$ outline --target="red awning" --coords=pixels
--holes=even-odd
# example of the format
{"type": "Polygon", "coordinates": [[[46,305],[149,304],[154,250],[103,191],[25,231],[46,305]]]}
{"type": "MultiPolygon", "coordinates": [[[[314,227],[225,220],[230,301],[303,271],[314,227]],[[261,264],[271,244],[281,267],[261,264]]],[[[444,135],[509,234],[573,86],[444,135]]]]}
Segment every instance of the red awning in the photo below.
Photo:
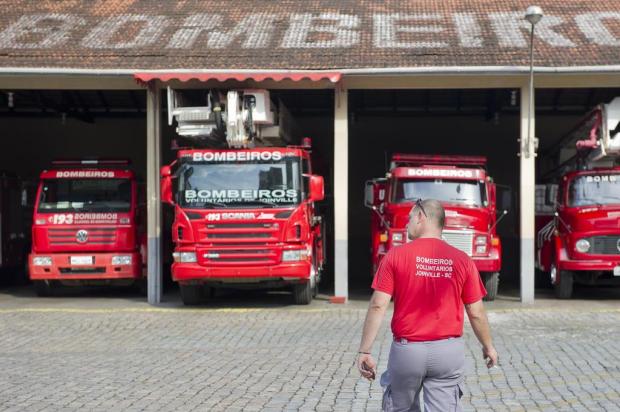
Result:
{"type": "Polygon", "coordinates": [[[134,78],[139,82],[145,84],[152,80],[159,80],[163,82],[175,80],[186,82],[192,80],[205,81],[215,80],[220,82],[224,82],[230,80],[242,81],[249,80],[258,81],[271,80],[275,81],[290,80],[296,82],[306,80],[315,81],[327,80],[333,83],[339,82],[341,78],[341,73],[337,72],[328,72],[320,71],[308,72],[302,71],[280,72],[236,72],[233,71],[229,72],[143,72],[134,74],[134,78]]]}

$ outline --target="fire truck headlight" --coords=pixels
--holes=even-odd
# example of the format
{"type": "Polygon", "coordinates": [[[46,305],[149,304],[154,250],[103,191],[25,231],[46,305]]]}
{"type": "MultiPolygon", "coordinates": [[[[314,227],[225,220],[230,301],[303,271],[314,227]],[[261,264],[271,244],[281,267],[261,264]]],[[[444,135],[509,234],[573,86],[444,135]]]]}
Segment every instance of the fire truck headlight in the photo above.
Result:
{"type": "Polygon", "coordinates": [[[475,252],[477,254],[486,254],[488,251],[488,237],[483,235],[484,236],[477,236],[474,238],[475,252]]]}
{"type": "Polygon", "coordinates": [[[36,266],[51,266],[52,264],[52,259],[51,257],[43,256],[38,256],[33,258],[33,265],[36,266]]]}
{"type": "Polygon", "coordinates": [[[585,253],[589,251],[591,246],[589,241],[586,239],[581,239],[576,242],[575,246],[578,252],[579,251],[581,253],[585,253]]]}
{"type": "Polygon", "coordinates": [[[283,251],[282,256],[282,261],[285,262],[300,261],[305,259],[308,255],[308,251],[305,249],[298,249],[296,250],[287,250],[283,251]]]}
{"type": "Polygon", "coordinates": [[[173,258],[175,262],[184,263],[195,263],[197,262],[196,253],[194,252],[174,252],[173,254],[173,258]]]}
{"type": "Polygon", "coordinates": [[[113,256],[112,259],[112,265],[131,265],[132,263],[132,256],[130,255],[122,255],[118,256],[113,256]]]}
{"type": "Polygon", "coordinates": [[[393,233],[392,236],[392,241],[395,242],[402,242],[403,240],[403,234],[401,233],[393,233]]]}

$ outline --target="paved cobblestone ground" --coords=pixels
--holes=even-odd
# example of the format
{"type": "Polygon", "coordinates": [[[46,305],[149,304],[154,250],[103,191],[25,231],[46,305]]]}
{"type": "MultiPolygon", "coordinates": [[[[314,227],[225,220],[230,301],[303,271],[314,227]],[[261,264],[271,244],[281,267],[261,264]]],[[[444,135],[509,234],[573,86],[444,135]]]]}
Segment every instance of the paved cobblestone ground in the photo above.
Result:
{"type": "MultiPolygon", "coordinates": [[[[38,300],[23,292],[9,293],[5,289],[0,296],[0,411],[94,411],[184,411],[188,410],[231,411],[375,411],[380,409],[381,390],[378,383],[370,384],[359,378],[354,362],[366,305],[363,299],[345,305],[331,305],[321,299],[306,307],[289,306],[290,296],[279,294],[224,297],[197,309],[184,309],[175,300],[162,308],[149,308],[137,296],[73,295],[38,300]]],[[[491,323],[500,357],[500,368],[487,371],[480,359],[480,350],[467,324],[466,333],[468,352],[464,410],[495,411],[587,411],[620,410],[620,300],[613,299],[605,302],[584,301],[558,304],[554,301],[524,309],[514,302],[496,302],[489,306],[491,323]]],[[[389,325],[386,321],[374,350],[381,370],[385,369],[390,342],[389,325]]]]}

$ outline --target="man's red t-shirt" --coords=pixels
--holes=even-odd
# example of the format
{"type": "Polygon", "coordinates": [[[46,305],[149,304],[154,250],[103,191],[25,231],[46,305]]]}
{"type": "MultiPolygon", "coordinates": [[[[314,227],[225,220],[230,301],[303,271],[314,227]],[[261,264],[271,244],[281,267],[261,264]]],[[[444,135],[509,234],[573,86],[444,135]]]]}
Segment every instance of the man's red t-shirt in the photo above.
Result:
{"type": "Polygon", "coordinates": [[[464,315],[463,305],[476,302],[485,296],[486,292],[478,271],[472,259],[463,252],[436,238],[418,238],[409,243],[391,249],[382,260],[372,284],[373,289],[392,295],[394,299],[394,312],[391,326],[394,337],[398,339],[404,338],[410,341],[430,341],[462,336],[464,315]]]}

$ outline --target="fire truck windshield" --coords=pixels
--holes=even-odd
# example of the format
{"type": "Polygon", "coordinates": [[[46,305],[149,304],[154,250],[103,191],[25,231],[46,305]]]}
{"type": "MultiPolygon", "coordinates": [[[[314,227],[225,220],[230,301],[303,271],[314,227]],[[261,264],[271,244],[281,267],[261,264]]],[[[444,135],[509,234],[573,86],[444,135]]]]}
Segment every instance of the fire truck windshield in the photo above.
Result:
{"type": "Polygon", "coordinates": [[[444,202],[462,204],[469,206],[486,206],[487,202],[485,185],[483,182],[458,180],[434,179],[423,180],[419,179],[411,180],[397,179],[392,192],[392,201],[395,203],[400,203],[413,201],[419,198],[424,199],[432,198],[444,202]]]}
{"type": "Polygon", "coordinates": [[[188,163],[181,167],[178,174],[178,199],[181,206],[187,208],[202,208],[264,206],[273,207],[297,204],[301,201],[302,183],[299,157],[289,157],[275,162],[207,163],[188,163]]]}
{"type": "Polygon", "coordinates": [[[51,212],[68,211],[91,212],[129,212],[131,204],[131,181],[127,179],[49,179],[43,181],[38,202],[38,212],[42,213],[51,212]]]}
{"type": "Polygon", "coordinates": [[[620,174],[602,174],[598,175],[584,175],[575,177],[569,184],[568,197],[568,206],[573,207],[593,205],[620,204],[620,174]]]}

